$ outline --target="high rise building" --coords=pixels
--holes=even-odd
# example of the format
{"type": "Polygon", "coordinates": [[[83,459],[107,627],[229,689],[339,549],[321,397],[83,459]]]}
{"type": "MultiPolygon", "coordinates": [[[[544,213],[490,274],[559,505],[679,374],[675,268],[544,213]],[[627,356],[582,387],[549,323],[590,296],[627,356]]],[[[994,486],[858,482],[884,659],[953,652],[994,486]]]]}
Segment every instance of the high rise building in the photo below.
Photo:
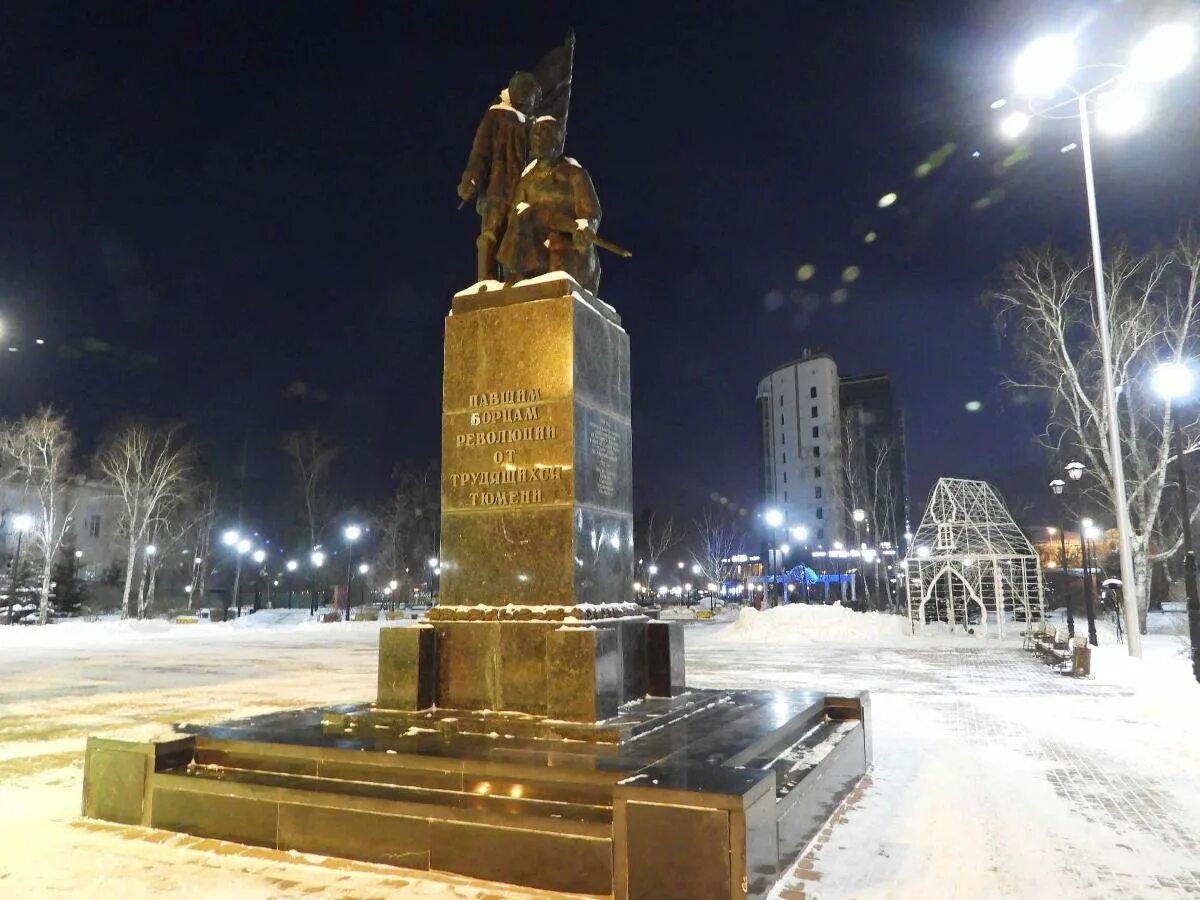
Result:
{"type": "Polygon", "coordinates": [[[841,438],[844,475],[843,495],[848,509],[862,508],[867,518],[855,534],[858,539],[870,538],[871,543],[888,542],[900,547],[908,521],[908,492],[906,447],[903,414],[896,402],[891,378],[884,373],[840,379],[841,438]]]}
{"type": "Polygon", "coordinates": [[[758,396],[762,431],[764,495],[765,503],[783,513],[785,530],[806,527],[810,546],[826,546],[844,537],[845,517],[839,433],[840,413],[839,378],[835,362],[826,354],[813,354],[778,368],[759,383],[758,396]]]}
{"type": "Polygon", "coordinates": [[[787,533],[800,526],[808,530],[807,544],[814,549],[831,547],[834,541],[886,541],[899,545],[907,523],[907,473],[903,420],[887,374],[840,379],[835,361],[826,354],[808,354],[775,370],[759,383],[757,395],[762,433],[762,467],[764,506],[781,511],[787,533]],[[864,522],[854,523],[853,510],[864,509],[864,522]]]}

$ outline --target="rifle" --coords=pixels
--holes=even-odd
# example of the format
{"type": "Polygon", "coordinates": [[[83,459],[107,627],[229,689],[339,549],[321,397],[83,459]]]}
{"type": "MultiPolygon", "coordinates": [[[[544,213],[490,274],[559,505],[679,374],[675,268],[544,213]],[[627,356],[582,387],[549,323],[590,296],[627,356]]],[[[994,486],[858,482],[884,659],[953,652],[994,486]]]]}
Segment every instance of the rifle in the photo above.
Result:
{"type": "Polygon", "coordinates": [[[590,230],[583,230],[579,229],[576,221],[563,216],[543,213],[546,226],[552,230],[569,234],[582,233],[589,242],[599,247],[622,257],[628,258],[632,256],[631,251],[602,237],[590,230]]]}

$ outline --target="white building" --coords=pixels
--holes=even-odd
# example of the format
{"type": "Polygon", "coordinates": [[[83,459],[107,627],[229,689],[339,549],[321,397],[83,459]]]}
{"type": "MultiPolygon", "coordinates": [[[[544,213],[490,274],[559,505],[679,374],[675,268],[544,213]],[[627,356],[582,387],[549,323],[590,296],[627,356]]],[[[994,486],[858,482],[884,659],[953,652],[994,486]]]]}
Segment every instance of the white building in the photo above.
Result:
{"type": "MultiPolygon", "coordinates": [[[[111,486],[80,478],[67,490],[67,503],[75,505],[69,530],[64,545],[72,545],[79,554],[80,574],[86,579],[99,578],[113,563],[124,559],[125,543],[118,533],[120,502],[111,486]]],[[[18,480],[0,480],[0,550],[6,568],[16,551],[17,535],[13,522],[22,514],[37,516],[39,509],[36,496],[31,496],[29,486],[18,480]]],[[[29,535],[22,538],[22,555],[28,546],[29,535]]]]}
{"type": "Polygon", "coordinates": [[[844,487],[841,459],[839,377],[835,362],[825,354],[807,355],[774,371],[760,382],[757,393],[762,429],[765,503],[783,513],[786,532],[800,526],[807,529],[810,548],[828,547],[846,533],[842,494],[844,487]]]}

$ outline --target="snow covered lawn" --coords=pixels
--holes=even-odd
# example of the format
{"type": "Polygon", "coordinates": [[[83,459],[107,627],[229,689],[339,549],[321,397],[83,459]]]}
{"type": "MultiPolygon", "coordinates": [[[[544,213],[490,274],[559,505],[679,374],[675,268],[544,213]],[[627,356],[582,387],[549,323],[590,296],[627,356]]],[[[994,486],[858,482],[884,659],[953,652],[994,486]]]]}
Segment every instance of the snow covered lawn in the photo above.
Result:
{"type": "MultiPolygon", "coordinates": [[[[875,766],[868,783],[776,894],[784,900],[803,898],[1197,897],[1200,891],[1200,697],[1177,638],[1161,620],[1147,641],[1148,663],[1129,664],[1118,647],[1101,647],[1096,680],[1081,682],[1056,676],[1017,645],[955,635],[909,638],[895,622],[845,619],[856,614],[831,609],[828,620],[784,610],[747,623],[687,625],[689,682],[700,687],[794,687],[873,692],[875,766]]],[[[78,821],[83,749],[88,734],[146,733],[164,722],[217,720],[295,706],[368,700],[374,693],[378,623],[308,624],[306,615],[280,615],[218,625],[88,623],[0,630],[0,896],[243,897],[325,896],[549,897],[450,876],[241,849],[171,834],[78,821]]]]}

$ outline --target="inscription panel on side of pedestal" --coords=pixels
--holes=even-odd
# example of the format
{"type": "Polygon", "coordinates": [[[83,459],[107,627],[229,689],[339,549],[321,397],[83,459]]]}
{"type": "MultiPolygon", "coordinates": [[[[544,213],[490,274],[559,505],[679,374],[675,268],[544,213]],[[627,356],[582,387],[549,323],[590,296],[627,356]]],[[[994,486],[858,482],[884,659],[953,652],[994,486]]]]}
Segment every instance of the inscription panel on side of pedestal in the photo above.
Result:
{"type": "Polygon", "coordinates": [[[572,298],[564,297],[457,314],[447,317],[442,432],[442,603],[447,606],[500,605],[573,605],[571,511],[574,500],[574,409],[572,401],[572,298]]]}

